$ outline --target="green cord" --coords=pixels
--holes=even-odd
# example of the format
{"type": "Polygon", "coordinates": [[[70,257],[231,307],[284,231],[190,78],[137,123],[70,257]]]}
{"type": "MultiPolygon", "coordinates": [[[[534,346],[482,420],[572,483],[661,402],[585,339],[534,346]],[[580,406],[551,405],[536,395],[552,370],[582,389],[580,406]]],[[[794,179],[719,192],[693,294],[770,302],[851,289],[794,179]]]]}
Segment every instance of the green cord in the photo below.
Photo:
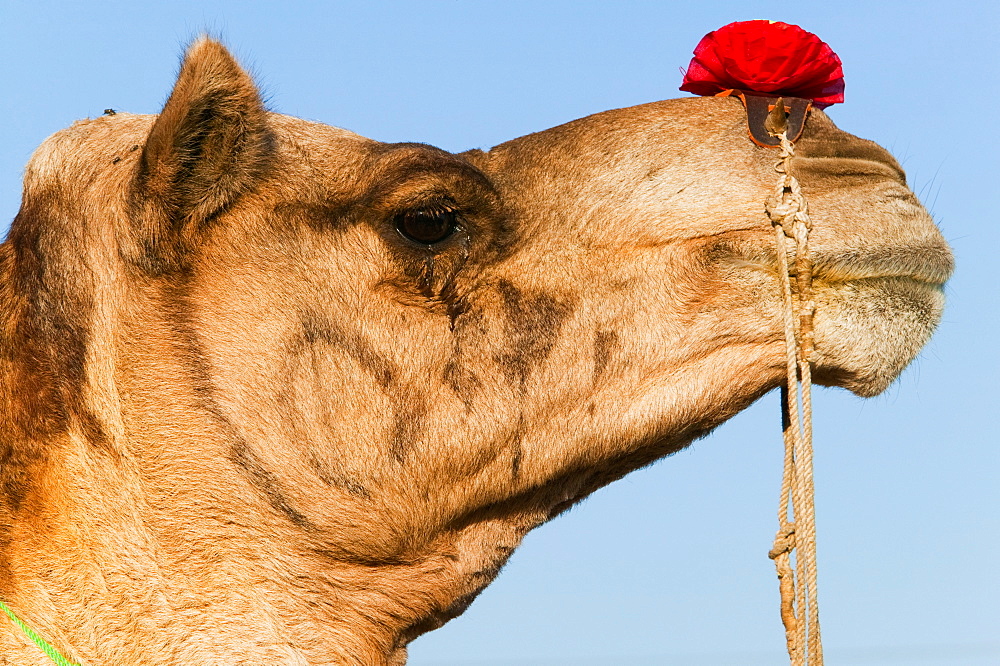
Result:
{"type": "Polygon", "coordinates": [[[78,666],[80,665],[66,659],[54,648],[20,619],[6,604],[0,601],[0,608],[53,662],[59,666],[78,666]]]}

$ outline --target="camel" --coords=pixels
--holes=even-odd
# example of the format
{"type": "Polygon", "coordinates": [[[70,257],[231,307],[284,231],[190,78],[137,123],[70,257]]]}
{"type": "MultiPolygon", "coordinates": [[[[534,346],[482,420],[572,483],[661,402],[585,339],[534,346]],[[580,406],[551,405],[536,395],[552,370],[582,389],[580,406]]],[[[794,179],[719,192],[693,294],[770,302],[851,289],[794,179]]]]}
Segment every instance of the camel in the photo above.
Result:
{"type": "MultiPolygon", "coordinates": [[[[409,642],[460,614],[497,574],[525,534],[601,487],[689,444],[782,383],[785,357],[773,233],[763,207],[773,187],[775,153],[748,140],[743,107],[733,98],[682,98],[604,112],[495,146],[456,154],[418,143],[389,144],[265,110],[255,84],[221,44],[204,37],[188,48],[172,93],[158,117],[115,113],[79,122],[44,141],[26,168],[22,205],[0,255],[0,599],[67,658],[85,666],[228,664],[400,666],[409,642]]],[[[816,380],[870,397],[886,389],[930,337],[943,308],[942,286],[952,270],[951,252],[888,151],[838,129],[822,111],[812,110],[793,165],[811,206],[816,311],[816,380]]],[[[0,665],[37,666],[52,663],[13,623],[0,621],[0,665]]]]}

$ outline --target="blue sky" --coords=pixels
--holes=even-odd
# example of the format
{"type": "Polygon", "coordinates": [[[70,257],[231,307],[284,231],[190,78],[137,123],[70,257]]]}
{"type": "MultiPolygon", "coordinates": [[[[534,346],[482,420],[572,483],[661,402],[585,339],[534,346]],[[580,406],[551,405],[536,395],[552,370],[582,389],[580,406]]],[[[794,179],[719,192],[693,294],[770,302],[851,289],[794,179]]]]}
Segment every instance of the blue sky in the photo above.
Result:
{"type": "MultiPolygon", "coordinates": [[[[184,44],[203,30],[222,36],[261,83],[274,110],[342,126],[379,140],[428,142],[453,151],[491,145],[598,111],[679,96],[680,72],[701,35],[728,22],[765,17],[799,24],[827,41],[844,60],[847,102],[829,110],[840,128],[877,141],[894,152],[955,250],[958,269],[948,288],[949,306],[935,340],[887,393],[867,402],[835,389],[816,395],[816,468],[821,613],[828,659],[837,664],[983,665],[1000,663],[1000,591],[996,564],[1000,559],[1000,432],[997,283],[999,142],[997,128],[1000,10],[990,2],[463,2],[97,2],[0,1],[0,232],[17,213],[22,167],[43,138],[79,118],[98,115],[108,107],[139,113],[157,113],[169,91],[184,44]]],[[[574,510],[530,534],[503,574],[461,618],[412,644],[413,666],[567,664],[778,664],[784,655],[774,574],[766,555],[774,529],[781,456],[777,400],[771,395],[694,446],[599,492],[574,510]]]]}

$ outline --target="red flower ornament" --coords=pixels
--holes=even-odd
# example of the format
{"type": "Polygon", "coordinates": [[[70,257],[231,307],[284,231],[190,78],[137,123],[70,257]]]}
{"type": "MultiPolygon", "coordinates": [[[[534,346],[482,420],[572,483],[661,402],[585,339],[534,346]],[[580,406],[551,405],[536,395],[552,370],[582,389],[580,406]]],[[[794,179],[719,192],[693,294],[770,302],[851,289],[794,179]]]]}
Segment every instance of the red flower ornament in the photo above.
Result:
{"type": "Polygon", "coordinates": [[[708,34],[698,43],[680,89],[700,95],[710,96],[732,89],[778,96],[795,97],[812,100],[816,107],[824,108],[844,100],[844,81],[841,61],[829,46],[815,35],[795,25],[764,20],[733,22],[708,34]]]}

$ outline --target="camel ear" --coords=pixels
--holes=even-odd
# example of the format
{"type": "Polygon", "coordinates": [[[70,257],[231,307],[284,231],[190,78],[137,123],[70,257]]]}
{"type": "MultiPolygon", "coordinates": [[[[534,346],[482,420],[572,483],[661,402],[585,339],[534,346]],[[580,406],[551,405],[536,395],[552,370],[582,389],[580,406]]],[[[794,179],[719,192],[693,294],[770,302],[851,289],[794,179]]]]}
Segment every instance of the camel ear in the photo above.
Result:
{"type": "Polygon", "coordinates": [[[241,194],[250,189],[267,169],[273,149],[273,139],[259,92],[250,77],[221,44],[203,36],[188,49],[172,92],[150,132],[141,156],[136,194],[143,209],[144,239],[147,249],[169,244],[189,242],[200,224],[230,204],[241,194]]]}

